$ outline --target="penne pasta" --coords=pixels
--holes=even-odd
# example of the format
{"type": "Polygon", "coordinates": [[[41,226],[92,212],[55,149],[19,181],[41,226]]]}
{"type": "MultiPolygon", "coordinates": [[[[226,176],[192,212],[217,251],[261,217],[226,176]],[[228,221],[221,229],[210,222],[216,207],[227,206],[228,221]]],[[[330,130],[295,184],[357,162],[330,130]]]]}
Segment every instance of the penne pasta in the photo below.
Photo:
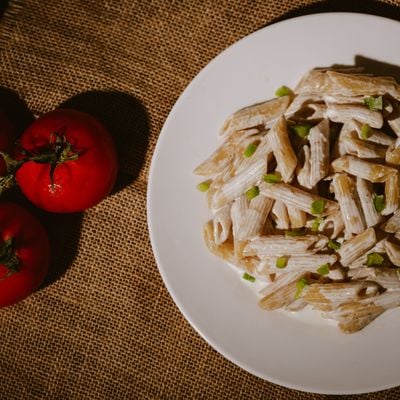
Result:
{"type": "Polygon", "coordinates": [[[291,206],[287,206],[287,212],[289,219],[290,223],[290,227],[293,229],[303,228],[306,224],[307,217],[305,212],[291,206]]]}
{"type": "Polygon", "coordinates": [[[357,234],[362,233],[365,229],[365,223],[358,204],[357,192],[355,190],[355,183],[353,179],[344,174],[335,174],[331,184],[337,201],[338,201],[345,228],[348,233],[357,234]]]}
{"type": "Polygon", "coordinates": [[[377,212],[374,206],[373,199],[374,194],[372,184],[368,181],[361,178],[356,178],[356,185],[358,196],[360,200],[361,207],[364,215],[365,222],[367,227],[372,227],[378,224],[382,219],[381,215],[377,212]]]}
{"type": "Polygon", "coordinates": [[[381,183],[386,181],[388,177],[397,173],[396,169],[382,165],[366,161],[359,159],[353,156],[343,156],[333,161],[331,165],[335,173],[336,172],[345,172],[354,176],[365,179],[373,183],[381,183]]]}
{"type": "Polygon", "coordinates": [[[284,182],[290,182],[292,178],[297,165],[297,158],[294,152],[291,144],[289,139],[286,122],[285,118],[282,115],[272,127],[268,135],[272,151],[275,157],[277,163],[277,167],[282,175],[284,182]]]}
{"type": "Polygon", "coordinates": [[[376,237],[375,232],[373,228],[368,228],[368,229],[351,239],[343,243],[341,247],[338,251],[340,257],[340,261],[343,266],[350,266],[352,263],[354,261],[361,256],[368,250],[372,248],[376,243],[376,237]]]}
{"type": "Polygon", "coordinates": [[[310,176],[310,184],[312,188],[322,179],[328,174],[329,168],[329,138],[330,134],[329,125],[329,119],[323,119],[320,123],[311,129],[308,137],[310,144],[310,149],[311,153],[310,162],[311,171],[310,176]]]}
{"type": "Polygon", "coordinates": [[[260,192],[266,196],[283,202],[288,206],[292,206],[309,214],[312,214],[311,209],[312,203],[316,201],[324,202],[324,208],[321,213],[321,217],[338,211],[338,204],[335,202],[297,188],[284,183],[278,183],[274,184],[262,183],[260,186],[260,192]]]}
{"type": "Polygon", "coordinates": [[[203,229],[204,240],[209,251],[241,270],[250,288],[256,279],[266,284],[259,294],[261,308],[268,310],[283,308],[294,312],[306,307],[321,311],[323,317],[335,320],[342,332],[353,333],[363,328],[388,309],[400,306],[400,186],[399,177],[400,155],[400,87],[394,79],[364,74],[359,68],[327,69],[318,68],[306,73],[292,93],[285,89],[277,92],[283,96],[241,109],[227,118],[221,130],[223,141],[214,153],[195,169],[195,173],[208,179],[197,186],[200,191],[205,191],[212,216],[203,229]]]}
{"type": "Polygon", "coordinates": [[[293,237],[289,237],[282,235],[266,235],[250,240],[246,245],[243,252],[244,256],[256,256],[260,258],[289,255],[305,255],[314,254],[326,246],[328,239],[325,235],[308,235],[293,237]]]}
{"type": "Polygon", "coordinates": [[[241,109],[230,116],[224,123],[220,133],[223,137],[232,134],[233,132],[256,127],[263,127],[260,129],[270,128],[277,119],[283,115],[289,104],[290,100],[289,96],[283,96],[265,102],[241,109]]]}

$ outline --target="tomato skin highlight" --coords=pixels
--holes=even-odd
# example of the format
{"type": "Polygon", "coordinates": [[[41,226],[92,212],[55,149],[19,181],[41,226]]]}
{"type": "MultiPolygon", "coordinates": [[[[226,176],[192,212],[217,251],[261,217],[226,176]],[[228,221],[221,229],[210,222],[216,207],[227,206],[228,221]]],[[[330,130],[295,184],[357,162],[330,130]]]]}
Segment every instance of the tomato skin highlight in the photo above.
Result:
{"type": "Polygon", "coordinates": [[[53,170],[53,179],[51,179],[52,165],[47,162],[26,161],[16,172],[16,180],[25,196],[38,207],[50,212],[67,213],[83,211],[97,204],[109,194],[115,183],[118,167],[116,152],[112,137],[103,125],[90,115],[79,111],[67,109],[58,109],[42,116],[31,124],[23,134],[20,140],[20,147],[31,154],[38,154],[49,150],[49,146],[55,133],[62,135],[71,146],[72,151],[78,154],[78,158],[58,163],[53,170]]]}
{"type": "Polygon", "coordinates": [[[9,271],[3,264],[0,264],[0,307],[8,306],[16,303],[27,297],[37,289],[43,281],[47,273],[50,260],[50,246],[47,233],[38,220],[26,210],[15,204],[7,202],[0,202],[0,244],[10,238],[13,238],[15,254],[19,260],[18,271],[7,277],[5,277],[9,271]]]}

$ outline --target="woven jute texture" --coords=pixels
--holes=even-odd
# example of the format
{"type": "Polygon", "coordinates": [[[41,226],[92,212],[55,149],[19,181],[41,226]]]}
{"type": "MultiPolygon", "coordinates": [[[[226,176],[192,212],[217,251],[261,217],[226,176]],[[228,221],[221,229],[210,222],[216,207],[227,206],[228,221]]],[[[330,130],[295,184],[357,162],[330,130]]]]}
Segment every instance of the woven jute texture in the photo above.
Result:
{"type": "MultiPolygon", "coordinates": [[[[344,1],[340,2],[286,1],[226,1],[50,0],[11,0],[0,23],[0,106],[6,109],[21,131],[31,118],[28,110],[37,115],[63,105],[87,111],[97,116],[113,133],[119,150],[120,170],[117,186],[112,194],[100,204],[81,215],[51,216],[34,210],[49,230],[53,247],[53,259],[50,274],[43,288],[22,303],[0,311],[0,399],[327,399],[332,397],[289,390],[254,377],[220,356],[188,324],[175,306],[162,282],[151,251],[146,220],[146,187],[151,156],[162,125],[177,98],[198,71],[222,50],[244,36],[276,20],[319,11],[361,11],[399,18],[399,2],[344,1]]],[[[349,398],[400,399],[400,389],[349,398]]]]}

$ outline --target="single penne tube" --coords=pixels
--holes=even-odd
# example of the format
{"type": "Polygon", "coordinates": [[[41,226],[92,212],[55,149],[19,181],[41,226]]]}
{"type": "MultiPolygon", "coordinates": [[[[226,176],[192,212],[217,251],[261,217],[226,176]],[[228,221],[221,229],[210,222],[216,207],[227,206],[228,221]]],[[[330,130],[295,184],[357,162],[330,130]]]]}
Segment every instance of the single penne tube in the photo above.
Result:
{"type": "Polygon", "coordinates": [[[373,296],[377,294],[379,290],[379,286],[377,283],[369,281],[351,281],[349,282],[345,282],[323,283],[324,284],[315,283],[306,287],[303,292],[302,299],[315,308],[324,311],[330,311],[336,308],[341,304],[356,301],[362,296],[373,296]]]}
{"type": "Polygon", "coordinates": [[[400,137],[400,106],[398,102],[392,104],[393,108],[393,110],[392,114],[388,117],[387,121],[390,127],[397,136],[400,137]]]}
{"type": "Polygon", "coordinates": [[[246,240],[250,239],[255,236],[262,235],[265,224],[267,218],[275,201],[262,195],[259,195],[250,201],[248,208],[245,213],[243,222],[240,227],[240,231],[237,233],[239,240],[246,240]]]}
{"type": "Polygon", "coordinates": [[[367,265],[368,258],[368,254],[373,253],[384,253],[386,250],[386,238],[384,238],[376,243],[375,245],[363,254],[351,262],[349,266],[350,269],[354,269],[364,267],[367,265]]]}
{"type": "Polygon", "coordinates": [[[314,254],[323,249],[328,244],[328,238],[323,235],[308,235],[292,237],[281,235],[265,235],[253,239],[248,242],[245,247],[243,253],[244,256],[257,256],[261,259],[265,257],[269,257],[295,255],[305,255],[314,254]]]}
{"type": "Polygon", "coordinates": [[[345,149],[347,154],[354,155],[360,158],[368,159],[386,158],[387,149],[385,147],[374,144],[358,138],[357,132],[354,132],[349,135],[343,139],[345,149]]]}
{"type": "Polygon", "coordinates": [[[194,174],[208,176],[217,174],[223,171],[226,166],[231,163],[237,152],[238,146],[242,138],[243,140],[243,134],[240,132],[235,132],[216,149],[211,155],[211,156],[204,161],[198,166],[193,170],[194,174]]]}
{"type": "Polygon", "coordinates": [[[375,230],[372,228],[368,228],[368,229],[349,240],[344,242],[338,252],[340,256],[340,261],[342,265],[347,267],[351,265],[353,261],[360,257],[370,249],[376,244],[376,239],[375,230]]]}
{"type": "Polygon", "coordinates": [[[400,99],[400,91],[399,86],[394,78],[390,77],[378,77],[356,74],[348,74],[335,71],[326,71],[326,78],[325,93],[329,95],[340,95],[352,97],[357,96],[376,96],[389,94],[399,101],[400,99]]]}
{"type": "Polygon", "coordinates": [[[357,177],[365,179],[373,183],[381,183],[386,181],[389,176],[397,173],[396,169],[382,165],[366,161],[350,155],[346,155],[339,158],[335,160],[330,164],[334,172],[346,172],[357,177]]]}
{"type": "Polygon", "coordinates": [[[255,127],[270,128],[277,119],[284,114],[290,102],[290,96],[282,96],[271,100],[250,106],[242,109],[236,112],[226,119],[221,129],[220,134],[224,136],[232,134],[232,132],[255,127]]]}
{"type": "Polygon", "coordinates": [[[233,201],[231,208],[231,214],[232,226],[234,249],[234,254],[239,260],[242,256],[243,249],[245,245],[246,235],[245,237],[244,231],[246,228],[246,216],[248,209],[248,201],[245,195],[241,195],[233,201]]]}
{"type": "Polygon", "coordinates": [[[216,245],[220,245],[227,240],[230,234],[232,225],[232,221],[230,213],[230,205],[226,205],[226,206],[222,208],[214,215],[213,220],[213,224],[214,240],[216,245]]]}
{"type": "Polygon", "coordinates": [[[287,212],[289,219],[290,223],[290,227],[293,229],[301,228],[305,226],[306,224],[307,217],[305,212],[291,206],[287,206],[287,212]]]}
{"type": "Polygon", "coordinates": [[[226,182],[222,186],[219,190],[215,192],[211,200],[211,206],[212,210],[217,210],[234,200],[256,184],[267,171],[267,160],[259,158],[259,160],[246,169],[242,171],[226,182]]]}
{"type": "Polygon", "coordinates": [[[325,219],[323,227],[323,231],[325,231],[325,229],[332,229],[332,233],[330,235],[331,238],[334,239],[336,238],[344,231],[345,227],[343,220],[342,215],[340,211],[338,211],[335,213],[327,216],[325,219]]]}
{"type": "Polygon", "coordinates": [[[356,269],[357,273],[353,275],[353,279],[360,279],[365,278],[369,280],[377,282],[380,285],[385,289],[389,291],[399,291],[400,295],[400,274],[398,269],[392,268],[381,268],[375,267],[369,268],[365,267],[356,269]]]}
{"type": "Polygon", "coordinates": [[[396,167],[400,165],[400,139],[399,137],[396,141],[387,148],[387,151],[385,157],[385,162],[389,165],[394,166],[396,167]]]}
{"type": "Polygon", "coordinates": [[[204,225],[203,230],[203,238],[207,248],[213,254],[227,262],[237,267],[250,273],[254,273],[256,267],[259,262],[259,259],[255,257],[238,258],[235,254],[233,241],[230,239],[227,240],[220,245],[216,244],[214,239],[213,224],[211,220],[204,225]]]}
{"type": "Polygon", "coordinates": [[[384,231],[388,233],[395,233],[400,231],[400,210],[397,210],[380,228],[384,231]]]}
{"type": "Polygon", "coordinates": [[[275,183],[277,184],[262,183],[260,186],[260,192],[266,196],[283,202],[288,206],[292,206],[309,214],[312,214],[312,204],[317,201],[323,202],[324,206],[320,216],[328,215],[336,212],[339,208],[337,203],[312,193],[310,193],[285,183],[275,183]]]}
{"type": "Polygon", "coordinates": [[[394,308],[400,306],[400,295],[395,291],[387,291],[372,297],[369,297],[361,299],[340,305],[338,308],[328,313],[327,317],[339,320],[339,328],[346,333],[353,333],[363,328],[371,322],[378,316],[388,309],[394,308]]]}
{"type": "Polygon", "coordinates": [[[385,183],[385,207],[382,211],[382,215],[387,215],[391,214],[397,210],[399,206],[399,182],[398,173],[389,176],[385,183]]]}
{"type": "Polygon", "coordinates": [[[319,268],[327,264],[332,265],[337,261],[337,256],[334,254],[308,254],[310,255],[301,256],[293,255],[289,256],[273,257],[266,257],[262,259],[265,261],[267,270],[271,273],[292,272],[296,271],[311,272],[317,273],[319,268]],[[279,261],[282,261],[284,268],[276,267],[279,265],[279,261]]]}
{"type": "Polygon", "coordinates": [[[362,233],[365,229],[365,225],[363,216],[361,213],[358,202],[357,193],[355,190],[355,183],[353,179],[345,174],[335,174],[331,184],[335,197],[339,204],[345,228],[347,232],[357,234],[362,233]]]}
{"type": "Polygon", "coordinates": [[[397,267],[400,267],[400,246],[394,243],[387,240],[385,243],[386,253],[391,262],[397,267]]]}
{"type": "Polygon", "coordinates": [[[312,69],[305,74],[300,81],[296,87],[295,86],[294,92],[299,95],[310,96],[315,94],[319,95],[323,92],[326,85],[326,76],[325,71],[318,70],[316,69],[312,69]]]}
{"type": "Polygon", "coordinates": [[[285,112],[285,118],[289,119],[297,114],[302,112],[310,103],[317,103],[322,101],[322,97],[318,95],[296,95],[285,112]]]}
{"type": "MultiPolygon", "coordinates": [[[[368,142],[370,142],[378,144],[384,146],[390,146],[394,144],[396,140],[392,137],[378,130],[372,128],[369,130],[368,137],[368,142]]],[[[363,136],[362,132],[363,124],[355,120],[352,121],[353,127],[359,138],[363,140],[363,136]]]]}
{"type": "Polygon", "coordinates": [[[321,122],[312,128],[310,130],[308,137],[310,144],[310,149],[311,153],[310,162],[311,167],[310,182],[311,186],[313,187],[322,179],[328,174],[329,168],[329,138],[330,134],[329,125],[329,120],[324,118],[321,122]]]}
{"type": "Polygon", "coordinates": [[[345,139],[350,135],[353,130],[353,124],[352,122],[350,123],[345,123],[340,130],[339,134],[333,145],[332,151],[331,154],[331,160],[337,159],[338,158],[347,154],[347,150],[345,144],[345,139]]]}
{"type": "Polygon", "coordinates": [[[369,109],[364,105],[333,104],[330,104],[327,108],[325,114],[324,112],[324,117],[329,119],[334,122],[343,123],[347,123],[353,120],[358,121],[363,124],[367,124],[373,128],[381,128],[383,125],[383,119],[382,114],[378,111],[374,111],[369,109]]]}
{"type": "Polygon", "coordinates": [[[363,212],[365,221],[367,227],[371,227],[376,225],[382,221],[382,217],[376,210],[373,203],[373,193],[374,195],[372,184],[368,181],[361,178],[356,178],[356,186],[358,195],[363,212]]]}
{"type": "Polygon", "coordinates": [[[300,185],[305,188],[312,189],[311,180],[310,182],[311,172],[311,152],[309,146],[305,145],[303,147],[304,159],[304,163],[302,167],[298,166],[297,173],[297,180],[300,185]]]}
{"type": "Polygon", "coordinates": [[[286,306],[290,304],[295,301],[296,294],[297,290],[296,286],[298,280],[305,276],[305,272],[295,272],[291,273],[284,273],[277,277],[274,282],[270,284],[260,292],[263,297],[259,302],[259,306],[263,309],[268,310],[273,310],[281,308],[286,306]]]}
{"type": "Polygon", "coordinates": [[[277,162],[277,166],[282,176],[283,182],[289,182],[292,180],[297,164],[297,158],[294,152],[288,136],[287,126],[285,118],[282,115],[275,123],[268,134],[271,147],[273,153],[277,162]]]}
{"type": "Polygon", "coordinates": [[[271,216],[276,225],[276,228],[280,230],[286,230],[290,228],[290,222],[288,213],[286,205],[282,202],[277,200],[273,204],[271,216]]]}

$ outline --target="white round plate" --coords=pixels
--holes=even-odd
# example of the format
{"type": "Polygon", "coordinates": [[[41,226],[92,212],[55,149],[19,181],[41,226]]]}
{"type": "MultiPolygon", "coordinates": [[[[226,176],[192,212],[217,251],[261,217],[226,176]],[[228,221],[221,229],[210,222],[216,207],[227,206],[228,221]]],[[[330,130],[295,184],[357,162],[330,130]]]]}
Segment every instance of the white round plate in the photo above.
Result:
{"type": "Polygon", "coordinates": [[[350,335],[342,334],[335,325],[325,320],[316,312],[293,314],[281,311],[267,312],[260,309],[250,283],[243,281],[235,270],[208,252],[203,243],[202,227],[209,217],[205,196],[195,189],[200,179],[192,174],[193,169],[219,145],[218,131],[225,118],[233,112],[245,106],[274,97],[275,88],[286,85],[292,88],[306,71],[314,67],[336,64],[354,64],[356,54],[388,63],[400,65],[400,24],[394,21],[369,15],[349,13],[312,14],[268,26],[235,43],[212,61],[197,75],[178,100],[164,125],[153,157],[148,188],[148,217],[151,241],[160,272],[171,295],[185,317],[206,341],[229,360],[255,375],[280,385],[305,391],[332,394],[344,394],[370,392],[392,387],[400,384],[400,310],[388,311],[360,332],[350,335]]]}

